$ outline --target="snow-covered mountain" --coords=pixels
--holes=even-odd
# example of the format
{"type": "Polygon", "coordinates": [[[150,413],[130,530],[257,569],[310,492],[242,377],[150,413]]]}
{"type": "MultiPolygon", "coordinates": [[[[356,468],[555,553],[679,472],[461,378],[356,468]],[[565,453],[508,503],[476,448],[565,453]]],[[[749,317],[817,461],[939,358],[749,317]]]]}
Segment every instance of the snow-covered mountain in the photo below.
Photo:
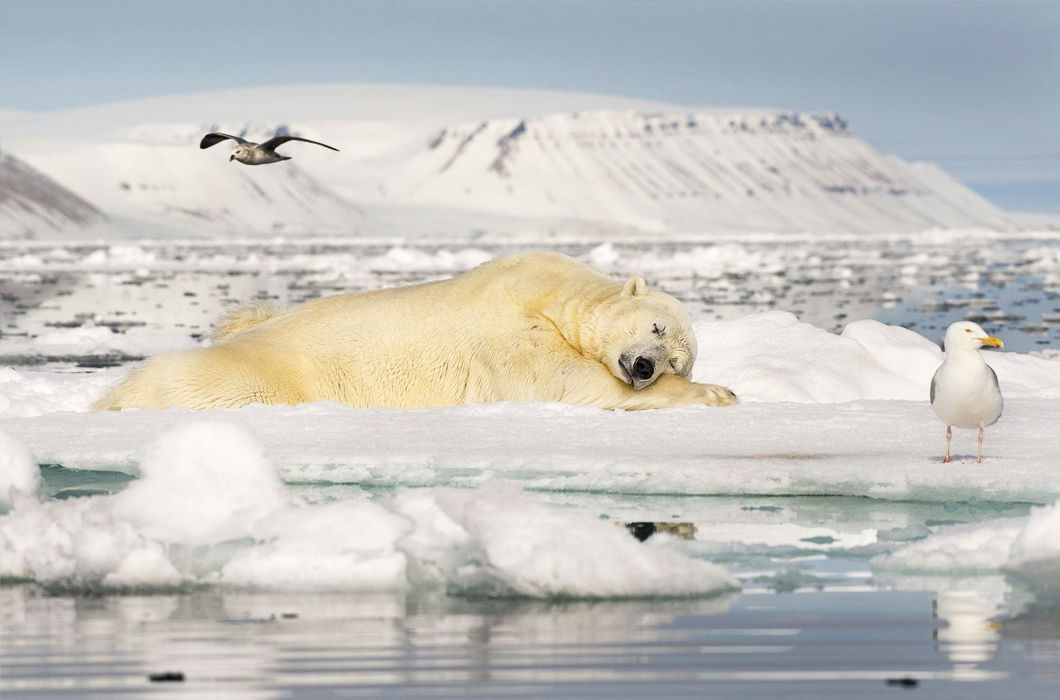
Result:
{"type": "Polygon", "coordinates": [[[915,230],[931,227],[1004,226],[1005,214],[935,170],[918,169],[896,158],[883,156],[855,136],[840,115],[805,115],[787,112],[703,112],[671,110],[657,113],[605,111],[553,114],[535,118],[501,119],[447,126],[405,161],[391,186],[405,198],[522,214],[618,221],[650,230],[754,229],[759,230],[915,230]]]}
{"type": "Polygon", "coordinates": [[[162,227],[237,234],[301,232],[343,234],[405,234],[536,228],[699,234],[721,231],[900,231],[959,227],[1012,228],[1012,218],[931,165],[910,164],[878,152],[857,137],[840,115],[752,109],[696,109],[613,97],[518,90],[405,86],[326,85],[229,91],[131,102],[5,121],[5,144],[25,161],[121,221],[132,222],[141,234],[162,227]],[[280,148],[294,159],[278,165],[250,167],[228,162],[226,144],[202,151],[196,146],[203,133],[216,130],[260,141],[276,133],[292,133],[337,146],[340,153],[297,142],[280,148]]]}
{"type": "Polygon", "coordinates": [[[8,153],[0,151],[0,239],[30,238],[40,235],[81,232],[103,221],[104,217],[100,211],[77,195],[8,153]]]}

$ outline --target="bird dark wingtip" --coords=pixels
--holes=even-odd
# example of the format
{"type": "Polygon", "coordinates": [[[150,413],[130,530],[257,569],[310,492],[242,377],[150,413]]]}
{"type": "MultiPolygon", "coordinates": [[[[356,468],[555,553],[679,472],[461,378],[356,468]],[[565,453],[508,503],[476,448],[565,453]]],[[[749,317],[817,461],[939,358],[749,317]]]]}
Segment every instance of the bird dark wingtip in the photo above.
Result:
{"type": "Polygon", "coordinates": [[[203,136],[199,145],[200,149],[205,149],[223,141],[229,139],[235,140],[238,144],[243,139],[218,132],[212,132],[203,136]]]}

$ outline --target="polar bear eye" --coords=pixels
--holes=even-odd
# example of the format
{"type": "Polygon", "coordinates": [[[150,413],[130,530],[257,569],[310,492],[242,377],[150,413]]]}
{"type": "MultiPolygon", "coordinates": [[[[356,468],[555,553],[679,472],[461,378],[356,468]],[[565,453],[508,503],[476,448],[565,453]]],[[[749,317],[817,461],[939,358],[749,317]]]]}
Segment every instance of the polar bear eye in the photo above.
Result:
{"type": "Polygon", "coordinates": [[[653,324],[652,333],[659,337],[663,337],[666,331],[665,327],[660,328],[657,324],[653,324]]]}

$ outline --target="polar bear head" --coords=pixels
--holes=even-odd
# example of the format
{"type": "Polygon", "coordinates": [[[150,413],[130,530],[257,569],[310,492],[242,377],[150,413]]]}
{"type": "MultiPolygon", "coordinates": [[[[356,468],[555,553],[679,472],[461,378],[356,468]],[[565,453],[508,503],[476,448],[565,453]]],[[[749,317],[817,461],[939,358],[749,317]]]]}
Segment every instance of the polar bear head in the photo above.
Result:
{"type": "Polygon", "coordinates": [[[666,293],[648,289],[643,278],[635,276],[627,281],[618,296],[603,306],[596,324],[595,343],[598,357],[608,368],[614,376],[638,390],[650,386],[661,374],[674,374],[686,378],[690,376],[696,356],[697,347],[689,316],[679,301],[666,293]]]}

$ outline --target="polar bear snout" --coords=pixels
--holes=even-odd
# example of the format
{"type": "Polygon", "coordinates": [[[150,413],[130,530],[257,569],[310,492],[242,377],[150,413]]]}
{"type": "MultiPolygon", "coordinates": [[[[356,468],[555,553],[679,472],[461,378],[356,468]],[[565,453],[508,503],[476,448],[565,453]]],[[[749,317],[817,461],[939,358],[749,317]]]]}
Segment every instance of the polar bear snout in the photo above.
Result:
{"type": "Polygon", "coordinates": [[[655,380],[658,360],[642,350],[638,351],[631,349],[621,355],[618,363],[623,375],[623,379],[630,384],[636,390],[642,389],[649,385],[655,380]]]}
{"type": "Polygon", "coordinates": [[[651,379],[654,375],[655,371],[655,363],[649,358],[641,356],[634,361],[631,373],[633,379],[642,381],[651,379]]]}

